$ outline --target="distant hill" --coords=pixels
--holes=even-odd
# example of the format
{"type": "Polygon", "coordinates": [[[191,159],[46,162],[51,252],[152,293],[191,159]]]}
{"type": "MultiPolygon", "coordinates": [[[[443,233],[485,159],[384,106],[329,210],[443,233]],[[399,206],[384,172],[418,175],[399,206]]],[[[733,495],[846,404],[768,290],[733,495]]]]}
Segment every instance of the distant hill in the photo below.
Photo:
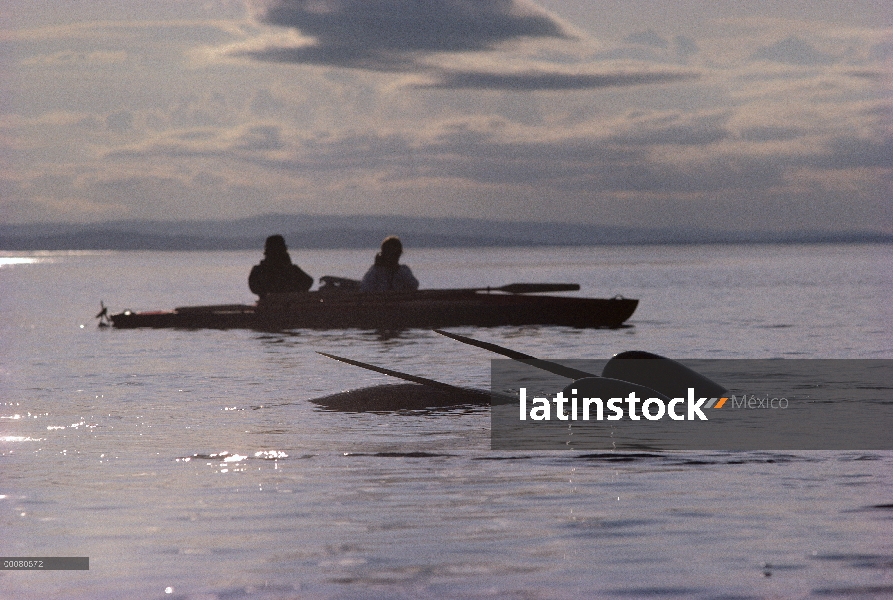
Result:
{"type": "Polygon", "coordinates": [[[869,232],[723,232],[707,230],[616,227],[554,223],[496,221],[490,220],[381,216],[265,215],[243,219],[224,221],[113,221],[90,224],[46,224],[0,225],[0,250],[237,250],[262,248],[265,237],[274,233],[282,233],[291,248],[376,248],[386,235],[398,234],[407,247],[571,246],[594,245],[722,243],[892,243],[893,235],[869,232]]]}

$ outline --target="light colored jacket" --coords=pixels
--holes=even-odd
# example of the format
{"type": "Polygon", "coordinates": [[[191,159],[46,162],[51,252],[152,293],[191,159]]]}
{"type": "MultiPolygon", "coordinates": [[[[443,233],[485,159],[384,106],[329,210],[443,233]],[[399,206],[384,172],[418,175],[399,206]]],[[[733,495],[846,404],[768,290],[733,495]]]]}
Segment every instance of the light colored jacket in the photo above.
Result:
{"type": "Polygon", "coordinates": [[[360,291],[367,292],[406,291],[418,290],[419,283],[412,273],[409,267],[405,265],[399,265],[398,269],[394,271],[383,266],[373,265],[366,273],[363,278],[360,285],[360,291]]]}

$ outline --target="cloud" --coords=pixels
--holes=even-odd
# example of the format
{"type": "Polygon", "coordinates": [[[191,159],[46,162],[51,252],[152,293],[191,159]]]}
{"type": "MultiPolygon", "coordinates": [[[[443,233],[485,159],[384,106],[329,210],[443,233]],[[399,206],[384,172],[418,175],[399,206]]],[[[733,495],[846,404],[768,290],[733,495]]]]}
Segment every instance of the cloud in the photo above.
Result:
{"type": "Polygon", "coordinates": [[[106,126],[108,130],[121,132],[131,130],[133,126],[133,115],[127,111],[117,111],[117,112],[110,114],[106,117],[106,126]]]}
{"type": "Polygon", "coordinates": [[[242,138],[237,148],[248,150],[277,150],[284,147],[280,137],[280,128],[273,126],[255,126],[250,128],[242,138]]]}
{"type": "Polygon", "coordinates": [[[777,155],[735,156],[717,145],[729,138],[724,116],[708,115],[695,119],[666,115],[638,122],[615,125],[623,130],[597,136],[590,132],[557,131],[553,139],[538,139],[537,129],[503,131],[505,124],[482,125],[471,123],[440,131],[400,131],[377,133],[349,130],[338,136],[309,137],[285,142],[276,127],[259,125],[230,133],[215,140],[167,139],[141,147],[113,153],[107,158],[141,163],[159,156],[181,159],[218,159],[241,162],[246,168],[259,167],[264,172],[326,180],[333,172],[343,181],[360,181],[368,174],[375,173],[376,185],[425,186],[425,181],[438,181],[448,186],[482,185],[518,190],[526,188],[589,194],[638,192],[664,195],[764,189],[779,183],[787,168],[801,166],[804,157],[777,155]],[[678,153],[654,153],[655,149],[669,145],[679,146],[678,153]]]}
{"type": "Polygon", "coordinates": [[[261,89],[256,91],[250,103],[250,109],[254,114],[264,115],[275,114],[283,108],[283,103],[274,97],[268,89],[261,89]]]}
{"type": "Polygon", "coordinates": [[[875,81],[879,83],[884,82],[888,74],[880,70],[853,70],[846,73],[853,77],[875,81]]]}
{"type": "Polygon", "coordinates": [[[623,40],[628,43],[643,45],[664,49],[668,48],[669,44],[668,40],[657,33],[654,30],[650,29],[646,31],[632,33],[623,40]]]}
{"type": "Polygon", "coordinates": [[[129,57],[126,51],[85,51],[77,52],[70,50],[66,50],[45,55],[41,55],[30,57],[22,61],[22,65],[31,66],[39,65],[46,66],[102,65],[119,64],[125,63],[129,57]]]}
{"type": "Polygon", "coordinates": [[[466,71],[462,72],[445,72],[439,76],[439,81],[426,87],[453,89],[480,89],[518,91],[575,90],[612,87],[624,87],[638,85],[661,83],[673,83],[697,78],[697,74],[680,72],[658,72],[603,74],[538,73],[534,72],[522,73],[494,73],[466,71]]]}
{"type": "Polygon", "coordinates": [[[884,61],[893,58],[893,42],[882,42],[872,46],[870,49],[870,59],[877,61],[884,61]]]}
{"type": "Polygon", "coordinates": [[[692,38],[682,35],[677,35],[674,39],[674,43],[677,55],[682,59],[686,59],[694,54],[698,53],[699,49],[698,45],[692,38]]]}
{"type": "Polygon", "coordinates": [[[757,60],[765,60],[787,64],[803,66],[826,65],[836,62],[836,58],[829,54],[821,52],[807,42],[795,36],[791,36],[770,46],[760,48],[752,54],[751,58],[757,60]]]}
{"type": "Polygon", "coordinates": [[[602,51],[596,55],[600,58],[610,60],[626,60],[664,63],[669,62],[685,62],[700,50],[696,41],[688,36],[678,35],[673,37],[672,42],[651,29],[644,31],[635,32],[625,37],[622,45],[602,51]]]}
{"type": "MultiPolygon", "coordinates": [[[[417,87],[441,89],[528,91],[557,90],[579,90],[673,82],[696,78],[696,74],[671,71],[606,73],[578,65],[586,61],[582,46],[573,47],[576,40],[561,23],[531,4],[515,0],[289,0],[276,0],[261,12],[259,20],[265,24],[288,28],[294,36],[271,38],[255,48],[231,47],[229,54],[269,62],[316,65],[384,72],[412,72],[429,80],[417,87]],[[569,45],[561,49],[539,47],[532,56],[496,54],[489,59],[485,68],[479,59],[474,67],[456,68],[458,54],[466,64],[484,51],[507,50],[506,43],[530,39],[549,40],[569,45]],[[574,73],[557,69],[554,60],[548,58],[556,54],[579,66],[574,73]]],[[[646,46],[667,47],[669,43],[654,32],[644,32],[646,46]]]]}
{"type": "Polygon", "coordinates": [[[796,127],[765,125],[760,125],[745,128],[740,131],[740,135],[741,139],[746,141],[761,142],[786,141],[796,139],[804,135],[804,131],[796,127]]]}
{"type": "Polygon", "coordinates": [[[512,0],[276,0],[261,13],[260,20],[267,24],[295,29],[314,39],[309,45],[295,47],[272,47],[243,53],[259,60],[350,67],[383,71],[402,70],[416,63],[420,56],[433,53],[489,50],[501,43],[524,38],[569,38],[557,20],[531,6],[512,0]]]}
{"type": "MultiPolygon", "coordinates": [[[[740,226],[765,217],[747,208],[782,197],[801,203],[823,203],[840,212],[840,219],[849,219],[847,199],[852,200],[852,186],[861,187],[861,202],[874,202],[893,171],[890,136],[859,137],[837,132],[824,136],[783,124],[740,126],[733,112],[632,111],[624,116],[566,127],[522,126],[505,119],[470,119],[426,126],[371,130],[358,125],[335,132],[315,132],[259,120],[225,129],[208,128],[180,130],[106,153],[97,168],[68,167],[55,179],[22,173],[22,186],[9,196],[30,199],[38,208],[50,197],[87,200],[130,216],[148,218],[162,210],[167,218],[194,218],[213,210],[216,215],[239,216],[251,211],[295,211],[307,206],[319,211],[351,212],[360,196],[365,210],[429,214],[431,198],[462,217],[508,210],[520,218],[556,218],[542,205],[542,198],[561,198],[562,219],[615,219],[617,210],[630,212],[630,223],[635,222],[635,208],[657,203],[669,210],[682,210],[670,222],[683,225],[688,217],[707,215],[719,205],[734,207],[740,226]],[[466,198],[487,198],[486,202],[464,203],[466,198]],[[843,171],[856,169],[857,180],[843,171]],[[428,209],[418,199],[429,198],[428,209]]],[[[23,206],[6,204],[7,209],[31,215],[23,206]]]]}
{"type": "Polygon", "coordinates": [[[830,151],[828,166],[836,169],[859,168],[872,168],[893,169],[893,136],[889,136],[878,139],[869,139],[862,137],[849,136],[835,139],[830,145],[830,151]]]}
{"type": "Polygon", "coordinates": [[[887,68],[892,47],[886,30],[830,27],[779,20],[726,21],[715,31],[645,22],[617,22],[598,40],[577,32],[562,21],[521,1],[397,0],[290,2],[275,0],[253,20],[233,21],[229,30],[209,23],[120,25],[103,23],[1,41],[0,63],[11,69],[0,119],[0,154],[8,157],[0,174],[16,184],[0,186],[0,213],[9,219],[40,220],[77,217],[63,208],[68,201],[89,220],[102,216],[97,206],[122,215],[152,218],[195,218],[212,214],[243,216],[259,212],[382,213],[481,215],[605,222],[649,220],[648,206],[663,206],[670,221],[683,224],[691,217],[784,227],[802,227],[796,212],[823,204],[826,226],[890,227],[871,207],[888,206],[893,172],[887,68]],[[290,69],[256,59],[310,66],[290,69]]]}

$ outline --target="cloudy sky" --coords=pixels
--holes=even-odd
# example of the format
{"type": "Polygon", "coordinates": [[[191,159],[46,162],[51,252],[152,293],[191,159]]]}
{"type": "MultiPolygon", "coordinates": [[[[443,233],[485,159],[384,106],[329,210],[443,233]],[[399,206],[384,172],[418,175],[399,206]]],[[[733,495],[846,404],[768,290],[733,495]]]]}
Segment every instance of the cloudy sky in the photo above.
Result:
{"type": "Polygon", "coordinates": [[[53,0],[7,0],[0,9],[0,221],[7,223],[149,219],[235,218],[268,213],[391,214],[636,225],[778,230],[816,229],[893,231],[893,4],[877,0],[537,0],[275,0],[252,2],[229,0],[53,0]]]}

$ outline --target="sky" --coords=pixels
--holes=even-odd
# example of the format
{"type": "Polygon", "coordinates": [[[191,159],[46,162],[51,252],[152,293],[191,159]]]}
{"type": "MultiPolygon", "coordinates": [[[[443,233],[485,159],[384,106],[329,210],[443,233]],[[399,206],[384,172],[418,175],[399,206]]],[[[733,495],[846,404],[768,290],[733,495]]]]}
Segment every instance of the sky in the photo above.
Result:
{"type": "Polygon", "coordinates": [[[155,0],[146,3],[111,0],[7,0],[0,9],[0,223],[94,222],[124,219],[170,220],[231,219],[264,214],[381,214],[754,231],[893,231],[893,5],[886,1],[770,0],[302,0],[155,0]]]}

